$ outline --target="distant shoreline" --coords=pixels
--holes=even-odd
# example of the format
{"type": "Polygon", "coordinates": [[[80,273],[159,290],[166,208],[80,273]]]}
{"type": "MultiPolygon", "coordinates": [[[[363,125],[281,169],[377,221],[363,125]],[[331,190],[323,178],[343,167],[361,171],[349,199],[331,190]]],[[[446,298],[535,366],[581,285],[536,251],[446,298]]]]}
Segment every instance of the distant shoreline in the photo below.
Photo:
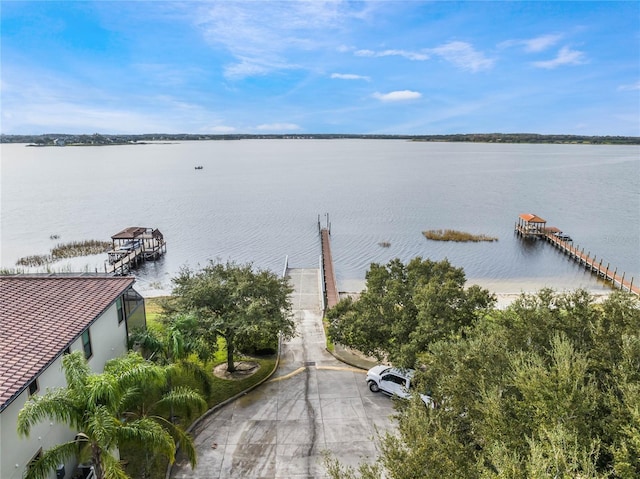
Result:
{"type": "Polygon", "coordinates": [[[528,144],[572,144],[595,145],[640,145],[640,137],[621,136],[550,135],[523,133],[486,133],[431,135],[382,135],[360,134],[229,134],[225,135],[173,134],[157,134],[113,135],[107,134],[77,135],[60,133],[59,134],[23,135],[0,135],[0,143],[26,143],[30,146],[38,147],[51,146],[104,146],[142,144],[153,142],[200,141],[219,141],[261,139],[277,139],[298,140],[311,139],[315,140],[332,139],[399,140],[421,142],[450,142],[528,144]]]}

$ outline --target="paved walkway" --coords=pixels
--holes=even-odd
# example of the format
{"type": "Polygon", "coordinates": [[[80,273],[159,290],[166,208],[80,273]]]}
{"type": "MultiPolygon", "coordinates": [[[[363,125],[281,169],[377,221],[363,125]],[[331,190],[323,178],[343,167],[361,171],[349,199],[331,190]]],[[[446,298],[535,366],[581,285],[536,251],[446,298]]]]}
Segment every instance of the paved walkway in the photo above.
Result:
{"type": "Polygon", "coordinates": [[[383,432],[394,427],[391,417],[393,413],[392,401],[388,397],[370,392],[364,380],[364,371],[339,362],[325,350],[325,339],[320,302],[320,269],[290,269],[288,275],[295,290],[291,298],[299,334],[291,341],[283,345],[279,370],[270,381],[207,417],[193,431],[198,453],[198,465],[194,471],[186,464],[178,464],[172,468],[171,478],[215,479],[220,478],[269,479],[326,478],[322,453],[327,452],[344,464],[356,466],[363,461],[372,462],[376,454],[374,438],[376,429],[383,432]]]}

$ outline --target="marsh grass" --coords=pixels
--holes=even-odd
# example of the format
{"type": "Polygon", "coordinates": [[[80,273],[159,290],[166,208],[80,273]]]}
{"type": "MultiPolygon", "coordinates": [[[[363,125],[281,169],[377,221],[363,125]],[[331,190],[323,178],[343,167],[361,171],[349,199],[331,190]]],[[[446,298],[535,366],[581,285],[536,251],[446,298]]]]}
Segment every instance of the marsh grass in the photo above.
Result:
{"type": "Polygon", "coordinates": [[[92,255],[104,253],[109,250],[112,246],[111,242],[96,240],[86,240],[84,241],[77,241],[56,245],[51,251],[51,256],[56,260],[58,259],[92,255]]]}
{"type": "Polygon", "coordinates": [[[112,244],[109,242],[97,240],[85,240],[83,241],[75,241],[57,245],[51,249],[49,255],[33,255],[20,258],[16,263],[17,266],[35,267],[44,266],[56,261],[75,257],[86,256],[104,253],[110,249],[112,244]]]}
{"type": "Polygon", "coordinates": [[[498,237],[493,237],[482,234],[478,235],[460,231],[447,229],[445,230],[439,229],[441,230],[431,230],[423,231],[423,234],[427,239],[437,241],[471,242],[482,242],[480,241],[491,242],[498,241],[498,237]]]}
{"type": "Polygon", "coordinates": [[[38,267],[47,265],[53,261],[51,255],[31,255],[33,256],[28,256],[20,258],[16,263],[17,266],[38,267]]]}

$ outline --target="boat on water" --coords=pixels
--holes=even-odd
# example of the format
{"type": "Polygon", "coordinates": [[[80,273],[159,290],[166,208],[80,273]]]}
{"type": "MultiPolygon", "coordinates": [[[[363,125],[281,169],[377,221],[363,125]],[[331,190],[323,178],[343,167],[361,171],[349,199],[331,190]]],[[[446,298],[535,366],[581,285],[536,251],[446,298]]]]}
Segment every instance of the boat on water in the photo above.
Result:
{"type": "Polygon", "coordinates": [[[195,169],[198,170],[202,170],[203,168],[203,166],[195,166],[195,169]]]}

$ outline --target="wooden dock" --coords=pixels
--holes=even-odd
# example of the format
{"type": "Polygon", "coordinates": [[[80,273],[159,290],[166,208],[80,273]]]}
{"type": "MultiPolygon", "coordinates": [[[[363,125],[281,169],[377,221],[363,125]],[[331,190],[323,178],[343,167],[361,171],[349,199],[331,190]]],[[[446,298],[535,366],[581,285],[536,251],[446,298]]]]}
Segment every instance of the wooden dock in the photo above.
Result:
{"type": "Polygon", "coordinates": [[[564,254],[594,274],[611,284],[612,288],[627,291],[640,297],[640,288],[634,284],[634,278],[627,278],[625,273],[618,274],[618,268],[612,268],[609,262],[605,264],[603,259],[592,256],[590,251],[585,253],[584,248],[580,249],[580,246],[574,246],[573,241],[566,236],[561,234],[562,232],[559,228],[551,227],[547,228],[545,222],[535,215],[520,215],[520,220],[515,226],[515,233],[524,238],[540,238],[545,240],[564,254]],[[535,218],[535,224],[531,225],[526,222],[523,218],[531,218],[535,218]]]}
{"type": "Polygon", "coordinates": [[[640,296],[640,288],[633,284],[634,278],[629,279],[625,277],[625,273],[619,274],[617,268],[612,269],[609,263],[604,264],[603,258],[598,259],[595,255],[591,257],[590,252],[585,253],[584,248],[580,249],[579,246],[573,246],[572,242],[559,239],[554,233],[548,233],[543,236],[551,244],[562,252],[599,277],[610,283],[613,288],[618,289],[625,290],[634,294],[640,296]]]}
{"type": "Polygon", "coordinates": [[[321,262],[322,264],[323,290],[325,309],[331,308],[337,304],[339,300],[337,285],[332,258],[330,240],[330,225],[327,214],[327,223],[325,227],[322,227],[320,223],[320,218],[318,218],[318,224],[321,240],[322,257],[321,262]]]}
{"type": "Polygon", "coordinates": [[[105,273],[117,275],[127,275],[136,267],[144,261],[155,260],[162,256],[166,251],[166,242],[162,234],[159,230],[150,228],[140,227],[130,227],[112,236],[113,248],[107,252],[108,259],[105,263],[105,273]]]}

